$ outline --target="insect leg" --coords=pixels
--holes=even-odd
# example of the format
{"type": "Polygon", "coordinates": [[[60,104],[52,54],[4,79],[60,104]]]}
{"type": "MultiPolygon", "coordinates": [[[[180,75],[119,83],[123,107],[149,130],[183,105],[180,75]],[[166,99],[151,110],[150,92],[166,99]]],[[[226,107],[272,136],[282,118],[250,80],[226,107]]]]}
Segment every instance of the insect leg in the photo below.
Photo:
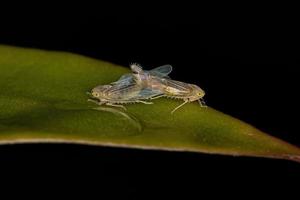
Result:
{"type": "Polygon", "coordinates": [[[148,102],[140,100],[136,100],[136,102],[140,103],[149,104],[153,104],[153,102],[148,102]]]}
{"type": "Polygon", "coordinates": [[[119,105],[107,102],[105,105],[109,105],[110,106],[124,108],[122,109],[127,110],[123,105],[119,105]]]}
{"type": "Polygon", "coordinates": [[[95,104],[102,105],[108,103],[105,101],[97,100],[89,98],[87,101],[90,102],[97,103],[95,104]]]}
{"type": "Polygon", "coordinates": [[[160,95],[158,95],[150,98],[150,100],[156,99],[162,97],[167,96],[163,94],[160,95]]]}
{"type": "Polygon", "coordinates": [[[93,99],[90,98],[86,101],[91,102],[98,104],[101,103],[97,100],[93,99]]]}
{"type": "Polygon", "coordinates": [[[201,107],[207,107],[204,100],[203,99],[199,99],[198,101],[201,107]]]}
{"type": "Polygon", "coordinates": [[[178,109],[187,103],[188,103],[188,101],[184,101],[184,103],[182,103],[182,104],[178,106],[174,109],[173,110],[171,113],[172,114],[178,109]]]}

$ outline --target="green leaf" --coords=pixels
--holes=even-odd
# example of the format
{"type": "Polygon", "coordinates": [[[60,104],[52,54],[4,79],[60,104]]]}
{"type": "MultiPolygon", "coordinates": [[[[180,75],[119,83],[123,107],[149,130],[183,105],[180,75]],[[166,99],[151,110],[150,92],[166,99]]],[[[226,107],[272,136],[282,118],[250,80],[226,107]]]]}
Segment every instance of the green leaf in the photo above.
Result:
{"type": "Polygon", "coordinates": [[[239,120],[222,113],[211,108],[202,108],[196,103],[190,103],[186,105],[172,115],[169,112],[183,101],[160,98],[154,101],[154,105],[134,104],[126,105],[128,111],[124,113],[115,108],[107,107],[99,107],[95,104],[88,102],[86,92],[95,86],[112,82],[118,79],[123,73],[128,73],[129,69],[101,61],[69,53],[45,51],[4,46],[0,46],[0,144],[36,142],[61,142],[152,149],[159,149],[179,151],[188,151],[220,154],[254,156],[286,159],[300,161],[300,149],[285,142],[263,133],[255,128],[239,120]]]}

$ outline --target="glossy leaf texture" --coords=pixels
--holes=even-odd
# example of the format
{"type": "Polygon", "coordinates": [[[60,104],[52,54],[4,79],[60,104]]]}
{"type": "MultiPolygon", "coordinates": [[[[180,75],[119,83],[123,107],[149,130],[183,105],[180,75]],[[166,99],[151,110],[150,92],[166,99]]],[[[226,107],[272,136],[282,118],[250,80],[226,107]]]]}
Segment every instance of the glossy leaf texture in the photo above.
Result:
{"type": "Polygon", "coordinates": [[[6,46],[0,46],[0,144],[23,143],[29,143],[60,142],[147,149],[153,149],[177,151],[187,151],[218,154],[252,156],[275,158],[300,161],[300,152],[299,148],[264,133],[252,126],[212,108],[202,108],[196,103],[189,103],[171,115],[172,109],[179,105],[182,101],[161,98],[153,101],[154,105],[136,104],[126,105],[127,109],[125,113],[115,108],[105,107],[99,107],[95,104],[87,101],[88,97],[86,93],[95,86],[116,81],[122,74],[130,72],[128,68],[70,53],[30,49],[6,46]]]}

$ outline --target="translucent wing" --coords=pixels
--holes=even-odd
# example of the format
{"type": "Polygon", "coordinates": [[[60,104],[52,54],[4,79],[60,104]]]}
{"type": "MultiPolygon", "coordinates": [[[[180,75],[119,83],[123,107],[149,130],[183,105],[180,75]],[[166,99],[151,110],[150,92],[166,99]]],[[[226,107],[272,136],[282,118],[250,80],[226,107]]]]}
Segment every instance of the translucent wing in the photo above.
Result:
{"type": "Polygon", "coordinates": [[[169,79],[164,79],[163,81],[162,79],[162,84],[168,87],[166,88],[169,88],[169,92],[173,93],[173,95],[178,95],[189,94],[191,91],[189,84],[179,81],[177,81],[169,79]]]}
{"type": "Polygon", "coordinates": [[[148,99],[155,96],[163,94],[161,91],[149,89],[147,88],[145,88],[141,90],[136,97],[136,98],[141,99],[148,99]]]}
{"type": "Polygon", "coordinates": [[[133,82],[133,79],[132,74],[125,74],[123,75],[119,78],[120,79],[115,82],[111,83],[111,84],[115,85],[116,84],[129,84],[133,82]]]}
{"type": "Polygon", "coordinates": [[[172,66],[170,65],[164,65],[153,69],[147,72],[151,74],[150,75],[161,77],[167,77],[168,75],[169,74],[170,74],[172,70],[172,66]]]}
{"type": "Polygon", "coordinates": [[[111,85],[114,85],[109,89],[109,93],[112,95],[119,94],[117,95],[128,94],[126,93],[131,92],[135,91],[140,90],[140,87],[137,85],[135,83],[132,78],[125,78],[127,79],[119,80],[111,85]]]}

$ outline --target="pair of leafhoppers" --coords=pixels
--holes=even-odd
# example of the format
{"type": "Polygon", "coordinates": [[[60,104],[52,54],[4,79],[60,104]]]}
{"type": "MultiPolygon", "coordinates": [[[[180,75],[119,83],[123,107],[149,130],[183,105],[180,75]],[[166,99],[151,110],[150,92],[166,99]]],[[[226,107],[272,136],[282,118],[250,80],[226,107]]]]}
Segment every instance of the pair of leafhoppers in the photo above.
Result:
{"type": "Polygon", "coordinates": [[[111,83],[107,85],[100,85],[92,89],[92,91],[87,93],[92,97],[88,101],[92,101],[100,105],[107,105],[111,106],[120,107],[126,110],[126,108],[120,104],[137,103],[152,104],[154,103],[149,101],[161,97],[167,97],[177,99],[182,99],[184,102],[175,108],[171,113],[173,113],[179,108],[185,104],[189,102],[198,101],[201,107],[205,106],[203,99],[205,92],[201,88],[196,85],[182,82],[170,79],[169,75],[172,70],[172,65],[164,65],[153,69],[148,71],[142,69],[141,65],[135,64],[131,64],[130,67],[133,73],[124,74],[121,78],[115,82],[111,83]]]}

